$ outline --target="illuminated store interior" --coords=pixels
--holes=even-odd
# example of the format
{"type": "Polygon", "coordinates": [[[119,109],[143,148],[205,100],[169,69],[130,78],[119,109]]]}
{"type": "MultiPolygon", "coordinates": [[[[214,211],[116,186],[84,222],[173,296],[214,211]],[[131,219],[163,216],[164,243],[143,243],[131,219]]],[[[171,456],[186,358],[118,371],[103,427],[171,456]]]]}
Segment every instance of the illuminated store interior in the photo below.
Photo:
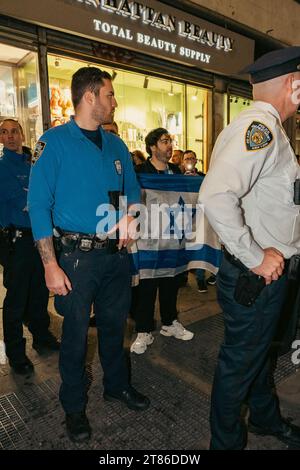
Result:
{"type": "Polygon", "coordinates": [[[0,43],[0,121],[6,118],[18,119],[21,123],[24,129],[25,138],[26,144],[32,148],[43,131],[42,121],[40,91],[38,74],[37,57],[37,53],[23,49],[0,43]]]}
{"type": "MultiPolygon", "coordinates": [[[[139,150],[145,151],[144,138],[151,129],[158,127],[163,127],[169,130],[174,140],[174,147],[185,150],[190,149],[195,150],[198,160],[197,168],[207,171],[210,124],[212,122],[211,107],[212,92],[208,89],[168,79],[159,78],[152,75],[120,69],[116,66],[109,68],[100,64],[94,64],[57,55],[48,54],[49,95],[51,119],[51,125],[56,126],[68,121],[73,113],[70,86],[72,76],[76,70],[83,66],[96,66],[109,72],[112,76],[118,107],[115,114],[115,119],[118,124],[120,136],[126,143],[130,151],[139,150]]],[[[37,53],[8,45],[0,44],[0,119],[10,118],[19,119],[24,129],[26,145],[32,148],[43,131],[37,53]]],[[[237,96],[224,94],[224,126],[238,115],[240,111],[250,105],[250,100],[237,96]]]]}
{"type": "MultiPolygon", "coordinates": [[[[205,89],[134,72],[121,70],[117,68],[109,68],[99,65],[100,68],[107,71],[111,74],[118,106],[115,115],[115,119],[118,124],[120,136],[127,145],[130,151],[138,149],[145,152],[145,146],[144,139],[148,132],[154,128],[164,127],[173,135],[175,148],[186,149],[193,149],[196,153],[199,161],[197,166],[201,167],[207,156],[207,137],[208,101],[210,93],[205,89]]],[[[70,88],[71,78],[74,72],[82,66],[91,65],[80,61],[58,56],[48,55],[51,121],[53,126],[68,121],[73,112],[70,88]]]]}

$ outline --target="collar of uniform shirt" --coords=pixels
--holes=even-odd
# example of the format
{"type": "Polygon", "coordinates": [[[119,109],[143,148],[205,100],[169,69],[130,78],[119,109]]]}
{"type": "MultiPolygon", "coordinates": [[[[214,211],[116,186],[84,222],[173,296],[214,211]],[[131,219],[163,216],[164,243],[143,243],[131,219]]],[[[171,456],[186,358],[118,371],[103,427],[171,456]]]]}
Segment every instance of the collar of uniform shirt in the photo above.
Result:
{"type": "Polygon", "coordinates": [[[89,130],[81,128],[80,127],[81,132],[94,144],[101,150],[102,150],[102,136],[100,130],[99,132],[99,128],[95,130],[89,130]]]}
{"type": "MultiPolygon", "coordinates": [[[[81,139],[81,140],[85,138],[85,137],[81,129],[77,124],[74,119],[74,116],[71,116],[71,118],[67,125],[73,138],[77,138],[81,139]]],[[[105,139],[105,131],[100,127],[98,128],[101,135],[102,142],[102,144],[105,139]]]]}
{"type": "Polygon", "coordinates": [[[278,119],[281,124],[280,114],[279,113],[273,105],[267,102],[261,101],[254,101],[253,106],[257,108],[261,109],[265,111],[268,111],[278,119]]]}

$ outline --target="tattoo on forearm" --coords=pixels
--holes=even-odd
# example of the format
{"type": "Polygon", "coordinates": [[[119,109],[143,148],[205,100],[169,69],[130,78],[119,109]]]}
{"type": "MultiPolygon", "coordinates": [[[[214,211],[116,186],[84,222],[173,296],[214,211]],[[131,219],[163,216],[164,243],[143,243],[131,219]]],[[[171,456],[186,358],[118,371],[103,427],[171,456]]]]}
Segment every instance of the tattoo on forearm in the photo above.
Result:
{"type": "Polygon", "coordinates": [[[53,243],[52,237],[47,237],[37,241],[37,247],[39,251],[42,261],[44,264],[48,264],[49,262],[56,261],[56,258],[53,243]]]}

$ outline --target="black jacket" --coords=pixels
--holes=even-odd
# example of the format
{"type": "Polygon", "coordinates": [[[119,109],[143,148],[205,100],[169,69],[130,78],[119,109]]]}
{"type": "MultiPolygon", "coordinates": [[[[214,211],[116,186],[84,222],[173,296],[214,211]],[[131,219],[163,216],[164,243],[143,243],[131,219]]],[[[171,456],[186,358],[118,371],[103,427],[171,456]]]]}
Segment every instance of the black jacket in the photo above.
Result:
{"type": "MultiPolygon", "coordinates": [[[[135,171],[138,173],[143,173],[164,174],[164,171],[157,170],[152,164],[151,161],[150,156],[145,162],[135,167],[135,171]]],[[[178,166],[171,163],[168,163],[169,168],[173,171],[174,174],[181,174],[180,168],[178,166]]]]}

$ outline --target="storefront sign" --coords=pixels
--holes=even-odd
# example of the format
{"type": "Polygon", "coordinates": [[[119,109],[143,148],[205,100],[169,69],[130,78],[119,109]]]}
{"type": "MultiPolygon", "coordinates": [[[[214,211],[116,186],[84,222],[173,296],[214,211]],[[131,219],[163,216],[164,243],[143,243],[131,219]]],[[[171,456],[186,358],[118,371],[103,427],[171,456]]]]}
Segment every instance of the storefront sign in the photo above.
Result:
{"type": "Polygon", "coordinates": [[[23,2],[13,2],[9,0],[1,0],[1,13],[50,27],[60,29],[72,34],[81,35],[132,50],[195,66],[218,73],[233,75],[253,60],[254,50],[254,41],[218,26],[165,5],[155,0],[143,0],[139,2],[127,0],[49,0],[26,0],[26,9],[23,2]]]}

